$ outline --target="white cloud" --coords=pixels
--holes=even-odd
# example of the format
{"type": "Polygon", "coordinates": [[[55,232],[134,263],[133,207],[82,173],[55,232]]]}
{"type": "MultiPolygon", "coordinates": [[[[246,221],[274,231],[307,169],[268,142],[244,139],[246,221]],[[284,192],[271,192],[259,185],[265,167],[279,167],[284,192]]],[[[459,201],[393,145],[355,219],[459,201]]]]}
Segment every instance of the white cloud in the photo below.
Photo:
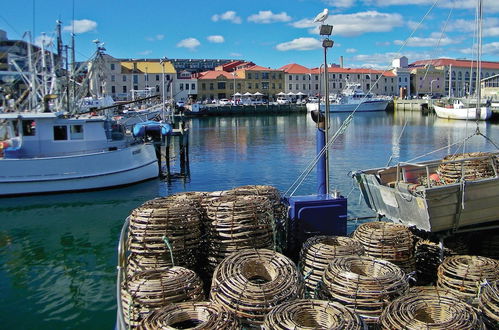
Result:
{"type": "Polygon", "coordinates": [[[282,43],[277,45],[276,49],[280,51],[299,50],[311,50],[321,48],[321,42],[318,40],[314,38],[305,38],[301,37],[303,38],[298,38],[291,41],[282,43]]]}
{"type": "Polygon", "coordinates": [[[239,53],[237,53],[233,52],[228,55],[231,57],[242,57],[243,55],[239,53]]]}
{"type": "Polygon", "coordinates": [[[46,47],[54,42],[54,38],[43,34],[41,35],[36,37],[35,40],[35,45],[41,47],[43,42],[44,47],[46,47]]]}
{"type": "Polygon", "coordinates": [[[152,37],[147,37],[146,40],[151,41],[160,41],[164,39],[165,35],[163,34],[158,34],[152,37]]]}
{"type": "MultiPolygon", "coordinates": [[[[499,55],[499,42],[493,42],[491,43],[483,44],[482,47],[482,54],[497,55],[499,55]]],[[[468,47],[470,48],[465,48],[460,50],[461,53],[465,54],[469,54],[473,55],[476,54],[476,45],[474,48],[468,47]]]]}
{"type": "Polygon", "coordinates": [[[409,28],[409,29],[414,30],[418,29],[418,30],[422,29],[426,27],[424,24],[425,23],[418,24],[421,22],[412,21],[410,20],[406,23],[409,28]]]}
{"type": "MultiPolygon", "coordinates": [[[[432,5],[436,0],[363,0],[364,5],[383,6],[401,6],[420,5],[432,5]]],[[[438,7],[448,8],[463,9],[472,9],[476,8],[476,0],[442,0],[437,3],[438,7]]],[[[499,2],[496,0],[484,0],[483,3],[484,12],[488,13],[495,12],[499,12],[499,2]]]]}
{"type": "Polygon", "coordinates": [[[361,54],[355,55],[348,60],[354,63],[352,66],[370,67],[375,68],[382,69],[386,69],[390,67],[393,59],[401,57],[403,55],[408,57],[409,61],[413,60],[427,59],[431,58],[431,54],[426,52],[406,52],[402,54],[394,52],[389,52],[385,53],[361,54]]]}
{"type": "Polygon", "coordinates": [[[212,21],[216,22],[224,20],[229,21],[236,24],[241,24],[242,20],[237,14],[235,11],[226,11],[225,13],[221,14],[216,14],[211,17],[212,21]]]}
{"type": "Polygon", "coordinates": [[[177,42],[177,47],[186,48],[190,50],[195,50],[201,43],[195,38],[189,38],[182,40],[178,43],[177,42]]]}
{"type": "Polygon", "coordinates": [[[314,27],[318,24],[313,22],[313,19],[304,19],[291,23],[292,26],[296,28],[309,28],[314,27]]]}
{"type": "MultiPolygon", "coordinates": [[[[422,37],[412,37],[407,40],[407,46],[414,47],[436,47],[447,46],[453,44],[458,44],[463,40],[457,39],[452,39],[446,36],[441,36],[441,33],[435,32],[430,35],[431,36],[426,38],[422,37]]],[[[406,42],[403,40],[395,40],[393,43],[396,45],[402,45],[406,42]]]]}
{"type": "MultiPolygon", "coordinates": [[[[473,33],[474,31],[475,22],[472,20],[459,19],[448,23],[447,31],[456,31],[460,32],[473,33]]],[[[495,37],[499,36],[499,18],[491,17],[489,18],[485,18],[483,22],[483,30],[482,28],[483,37],[495,37]]]]}
{"type": "Polygon", "coordinates": [[[150,55],[152,52],[152,50],[144,50],[144,51],[137,53],[140,55],[150,55]]]}
{"type": "Polygon", "coordinates": [[[223,36],[219,35],[212,35],[207,37],[207,40],[212,43],[223,43],[225,41],[223,36]]]}
{"type": "MultiPolygon", "coordinates": [[[[393,28],[404,25],[404,19],[400,14],[394,13],[382,13],[375,11],[367,11],[365,12],[360,12],[352,14],[341,14],[329,16],[325,23],[330,24],[334,26],[333,35],[350,36],[355,36],[371,32],[387,32],[392,30],[393,28]]],[[[308,31],[315,34],[319,34],[319,26],[314,27],[316,28],[308,31]]]]}
{"type": "Polygon", "coordinates": [[[353,6],[356,2],[356,0],[323,0],[324,3],[330,6],[342,8],[348,8],[353,6]]]}
{"type": "Polygon", "coordinates": [[[347,48],[346,51],[346,53],[356,53],[357,51],[357,49],[353,48],[347,48]]]}
{"type": "Polygon", "coordinates": [[[72,25],[74,25],[74,31],[75,33],[80,34],[87,32],[94,31],[97,27],[98,24],[94,21],[86,19],[81,19],[83,20],[74,20],[71,25],[66,26],[63,27],[63,31],[69,32],[73,32],[73,27],[72,25]]]}
{"type": "Polygon", "coordinates": [[[378,46],[386,46],[384,47],[389,46],[392,44],[388,41],[383,41],[385,42],[377,42],[375,43],[377,47],[378,46]]]}
{"type": "Polygon", "coordinates": [[[290,15],[289,17],[286,12],[282,12],[278,14],[274,14],[273,12],[269,10],[270,11],[259,11],[258,14],[254,14],[248,17],[248,21],[260,24],[267,24],[277,22],[287,22],[291,20],[291,19],[290,15]]]}

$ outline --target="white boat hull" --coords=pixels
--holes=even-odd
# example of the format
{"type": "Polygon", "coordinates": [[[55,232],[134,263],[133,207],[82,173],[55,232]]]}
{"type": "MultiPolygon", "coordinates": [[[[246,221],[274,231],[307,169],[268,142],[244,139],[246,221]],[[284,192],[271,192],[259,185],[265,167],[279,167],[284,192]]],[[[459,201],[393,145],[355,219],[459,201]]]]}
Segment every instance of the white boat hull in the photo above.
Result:
{"type": "Polygon", "coordinates": [[[492,112],[490,107],[481,107],[478,115],[476,107],[468,108],[465,107],[461,108],[448,108],[434,105],[434,109],[437,117],[442,118],[449,119],[472,120],[488,120],[491,116],[492,112]]]}
{"type": "MultiPolygon", "coordinates": [[[[368,101],[360,103],[340,104],[336,103],[330,104],[330,112],[353,112],[354,110],[357,112],[368,112],[381,111],[385,111],[388,105],[389,101],[387,100],[382,100],[378,101],[368,101]]],[[[321,111],[324,111],[325,106],[321,104],[321,111]]]]}
{"type": "Polygon", "coordinates": [[[307,111],[309,112],[313,111],[317,111],[319,108],[319,104],[317,103],[307,103],[306,106],[307,111]]]}
{"type": "Polygon", "coordinates": [[[36,158],[0,159],[0,196],[43,193],[99,189],[130,184],[157,177],[158,173],[158,164],[154,146],[150,144],[139,144],[116,150],[88,154],[59,157],[36,158]]]}

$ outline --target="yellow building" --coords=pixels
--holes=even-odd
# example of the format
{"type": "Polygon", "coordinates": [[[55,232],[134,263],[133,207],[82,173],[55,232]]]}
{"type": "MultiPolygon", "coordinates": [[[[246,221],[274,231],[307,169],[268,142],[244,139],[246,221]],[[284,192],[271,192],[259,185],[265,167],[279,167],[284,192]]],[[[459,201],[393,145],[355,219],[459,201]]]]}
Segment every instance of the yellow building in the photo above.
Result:
{"type": "Polygon", "coordinates": [[[202,101],[206,100],[227,99],[231,99],[236,92],[242,93],[242,78],[238,75],[223,71],[207,71],[199,74],[198,77],[198,90],[197,99],[202,101]]]}
{"type": "Polygon", "coordinates": [[[266,98],[271,101],[275,100],[277,98],[276,94],[284,91],[284,73],[282,70],[266,68],[256,65],[244,68],[235,71],[236,75],[245,81],[241,83],[240,93],[244,94],[244,93],[248,92],[253,94],[258,92],[264,95],[263,98],[266,98]]]}

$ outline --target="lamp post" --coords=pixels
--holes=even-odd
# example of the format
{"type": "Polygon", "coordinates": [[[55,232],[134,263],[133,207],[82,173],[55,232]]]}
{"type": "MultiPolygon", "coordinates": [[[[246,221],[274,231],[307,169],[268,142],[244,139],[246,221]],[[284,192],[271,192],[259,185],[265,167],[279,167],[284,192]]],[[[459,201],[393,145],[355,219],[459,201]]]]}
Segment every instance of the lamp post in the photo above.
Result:
{"type": "MultiPolygon", "coordinates": [[[[319,183],[318,188],[318,193],[329,195],[329,152],[328,148],[329,134],[329,97],[328,76],[327,53],[327,49],[333,47],[334,41],[328,38],[330,37],[334,26],[322,24],[320,28],[320,35],[325,37],[322,42],[322,46],[324,49],[324,94],[325,98],[324,123],[324,137],[320,139],[324,141],[323,143],[324,153],[318,164],[318,179],[319,183]],[[323,165],[324,169],[320,169],[323,165]]],[[[319,115],[320,113],[320,104],[319,106],[319,115]]]]}
{"type": "Polygon", "coordinates": [[[431,80],[430,85],[430,95],[433,96],[433,91],[432,87],[433,83],[437,81],[438,80],[435,79],[431,80]]]}
{"type": "Polygon", "coordinates": [[[233,105],[236,105],[235,95],[236,91],[236,84],[235,79],[237,75],[236,72],[232,72],[233,78],[233,105]]]}
{"type": "Polygon", "coordinates": [[[165,71],[164,64],[166,61],[167,60],[166,57],[164,57],[160,59],[160,64],[162,67],[162,106],[163,116],[164,118],[165,108],[165,71]]]}

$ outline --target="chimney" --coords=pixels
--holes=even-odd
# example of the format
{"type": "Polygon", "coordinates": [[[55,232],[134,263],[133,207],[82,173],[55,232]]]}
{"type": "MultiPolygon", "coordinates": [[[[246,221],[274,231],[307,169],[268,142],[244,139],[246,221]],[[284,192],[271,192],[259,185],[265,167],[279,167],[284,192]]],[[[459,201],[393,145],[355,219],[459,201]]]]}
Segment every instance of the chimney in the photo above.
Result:
{"type": "Polygon", "coordinates": [[[340,56],[340,68],[343,68],[344,66],[343,60],[343,56],[340,56]]]}

